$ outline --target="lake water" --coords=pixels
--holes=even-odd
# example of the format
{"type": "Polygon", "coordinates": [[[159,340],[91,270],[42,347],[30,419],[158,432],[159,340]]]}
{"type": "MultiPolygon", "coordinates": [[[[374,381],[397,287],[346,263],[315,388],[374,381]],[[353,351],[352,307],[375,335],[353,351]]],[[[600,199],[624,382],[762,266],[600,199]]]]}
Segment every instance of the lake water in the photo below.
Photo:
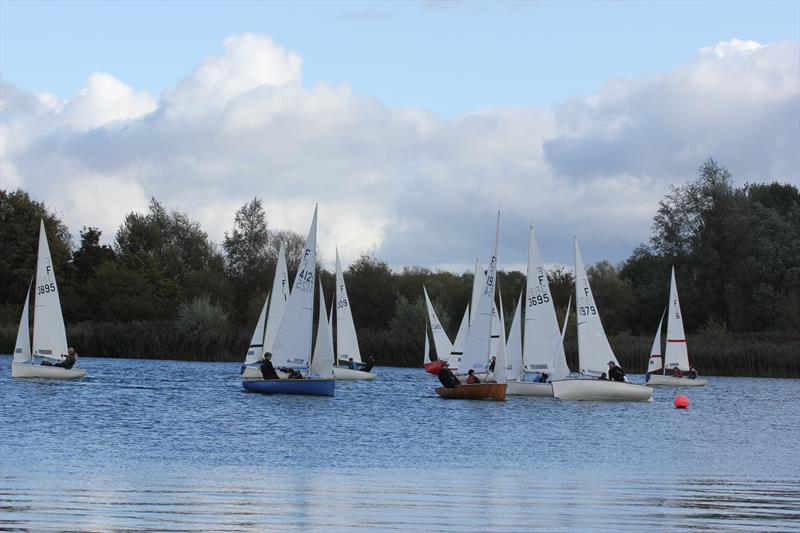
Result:
{"type": "Polygon", "coordinates": [[[10,379],[10,356],[0,359],[0,531],[78,530],[83,531],[345,531],[800,531],[800,380],[711,378],[708,387],[683,391],[692,401],[688,411],[672,408],[676,389],[657,388],[651,403],[574,403],[545,398],[510,397],[505,403],[442,400],[433,393],[437,380],[420,369],[377,368],[380,377],[373,382],[337,382],[336,397],[266,396],[245,392],[238,377],[239,364],[81,358],[89,377],[73,382],[10,379]]]}

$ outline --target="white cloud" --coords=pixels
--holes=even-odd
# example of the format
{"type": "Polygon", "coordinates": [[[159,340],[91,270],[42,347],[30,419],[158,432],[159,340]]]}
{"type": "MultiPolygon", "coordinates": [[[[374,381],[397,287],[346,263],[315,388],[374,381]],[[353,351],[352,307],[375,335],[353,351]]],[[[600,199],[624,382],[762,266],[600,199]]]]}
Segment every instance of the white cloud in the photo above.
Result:
{"type": "Polygon", "coordinates": [[[711,155],[743,180],[783,179],[798,182],[800,119],[797,44],[762,44],[734,39],[700,51],[691,63],[672,71],[628,80],[612,79],[595,94],[565,102],[557,108],[489,108],[448,120],[414,107],[389,108],[373,97],[353,93],[348,85],[323,82],[307,88],[302,85],[302,58],[265,37],[247,34],[225,39],[223,55],[206,59],[174,88],[156,100],[103,73],[92,74],[85,90],[65,102],[46,94],[28,94],[4,84],[0,101],[0,179],[4,188],[21,187],[60,210],[74,234],[83,225],[99,226],[110,239],[129,210],[144,210],[151,195],[169,207],[191,213],[217,243],[231,226],[235,210],[254,196],[262,197],[272,228],[288,228],[305,235],[315,201],[320,203],[319,242],[324,259],[331,267],[337,243],[345,265],[363,251],[374,250],[391,264],[470,268],[475,256],[490,253],[495,211],[502,208],[500,266],[525,262],[528,222],[534,221],[546,261],[571,263],[571,235],[579,235],[586,261],[626,258],[635,245],[649,238],[652,215],[668,186],[694,178],[698,166],[711,155]]]}

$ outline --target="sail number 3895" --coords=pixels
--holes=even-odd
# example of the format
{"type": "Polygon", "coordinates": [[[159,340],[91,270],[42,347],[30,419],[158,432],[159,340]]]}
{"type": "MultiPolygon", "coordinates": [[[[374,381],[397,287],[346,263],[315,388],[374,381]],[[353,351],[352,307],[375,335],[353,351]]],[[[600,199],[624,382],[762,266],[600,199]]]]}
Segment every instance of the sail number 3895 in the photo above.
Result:
{"type": "Polygon", "coordinates": [[[57,291],[54,282],[50,283],[37,286],[37,294],[39,295],[57,291]]]}

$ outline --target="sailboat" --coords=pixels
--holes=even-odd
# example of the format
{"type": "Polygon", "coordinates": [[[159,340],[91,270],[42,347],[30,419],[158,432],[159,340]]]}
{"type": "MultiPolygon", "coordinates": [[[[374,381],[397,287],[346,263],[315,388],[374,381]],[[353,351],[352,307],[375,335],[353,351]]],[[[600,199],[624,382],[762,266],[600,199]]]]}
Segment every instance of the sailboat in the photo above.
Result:
{"type": "Polygon", "coordinates": [[[337,350],[338,364],[333,371],[337,380],[352,380],[373,379],[377,376],[368,370],[362,361],[354,323],[345,284],[337,247],[336,254],[336,296],[337,350]],[[355,368],[348,368],[350,358],[355,368]]]}
{"type": "Polygon", "coordinates": [[[596,378],[606,373],[608,361],[619,365],[608,341],[601,322],[598,309],[595,303],[576,238],[574,242],[575,256],[575,275],[579,365],[581,374],[588,379],[565,379],[552,382],[554,396],[561,399],[570,400],[614,401],[650,401],[652,397],[652,388],[627,382],[619,382],[596,378]]]}
{"type": "Polygon", "coordinates": [[[529,232],[528,267],[527,266],[524,332],[524,342],[522,352],[522,374],[518,379],[510,380],[507,394],[537,396],[553,396],[553,386],[548,381],[562,380],[570,374],[563,346],[563,337],[559,328],[552,296],[543,259],[541,255],[533,226],[531,225],[529,232]],[[524,374],[548,375],[544,382],[525,381],[524,374]]]}
{"type": "Polygon", "coordinates": [[[65,360],[68,349],[64,322],[57,287],[54,268],[51,257],[43,220],[41,220],[39,237],[35,291],[33,346],[31,351],[28,328],[29,298],[30,288],[27,294],[20,322],[12,363],[12,377],[29,378],[74,379],[83,377],[86,373],[85,369],[52,366],[52,361],[59,362],[65,360]],[[48,362],[41,365],[37,358],[48,362]]]}
{"type": "Polygon", "coordinates": [[[688,353],[676,283],[675,274],[673,266],[671,274],[670,299],[669,303],[667,329],[667,340],[662,374],[650,373],[661,369],[660,344],[661,321],[659,327],[648,364],[647,384],[653,386],[663,385],[670,386],[680,386],[697,387],[707,385],[707,379],[671,376],[666,374],[667,368],[673,369],[677,368],[684,372],[688,372],[691,367],[689,363],[688,353]]]}
{"type": "MultiPolygon", "coordinates": [[[[469,318],[469,322],[466,331],[467,334],[475,319],[475,315],[478,305],[478,301],[482,293],[487,277],[487,272],[482,270],[479,259],[476,259],[471,301],[466,313],[469,318]]],[[[494,379],[489,366],[484,370],[475,367],[468,361],[465,362],[460,359],[463,354],[463,344],[459,356],[459,360],[454,368],[451,362],[451,369],[457,373],[460,381],[465,384],[467,378],[469,369],[472,368],[475,372],[475,376],[484,381],[490,381],[494,379]]],[[[495,356],[501,348],[505,348],[505,344],[501,342],[501,323],[497,307],[493,301],[492,306],[491,333],[489,353],[495,356]]],[[[494,292],[499,294],[496,288],[494,292]]],[[[502,336],[506,336],[504,330],[502,336]]],[[[467,337],[465,335],[464,343],[467,337]]]]}
{"type": "MultiPolygon", "coordinates": [[[[464,350],[460,365],[460,370],[474,369],[476,373],[485,373],[488,368],[491,352],[492,328],[496,282],[497,258],[497,246],[499,235],[499,212],[498,215],[493,253],[488,271],[472,315],[472,319],[465,343],[464,350]]],[[[441,397],[449,399],[479,399],[504,400],[506,392],[506,374],[505,349],[497,351],[495,383],[461,384],[451,388],[440,387],[435,390],[441,397]]]]}
{"type": "Polygon", "coordinates": [[[286,308],[290,291],[288,280],[285,243],[281,243],[278,256],[272,288],[265,301],[241,370],[241,377],[246,378],[257,378],[262,376],[258,365],[264,353],[271,352],[277,331],[286,308]]]}
{"type": "MultiPolygon", "coordinates": [[[[315,208],[304,251],[281,322],[278,328],[272,350],[272,359],[275,366],[302,371],[310,372],[313,319],[313,307],[316,271],[316,251],[317,209],[315,208]]],[[[248,391],[266,394],[287,394],[333,396],[335,389],[335,381],[332,377],[316,377],[308,375],[302,379],[280,379],[242,378],[243,387],[248,391]]]]}

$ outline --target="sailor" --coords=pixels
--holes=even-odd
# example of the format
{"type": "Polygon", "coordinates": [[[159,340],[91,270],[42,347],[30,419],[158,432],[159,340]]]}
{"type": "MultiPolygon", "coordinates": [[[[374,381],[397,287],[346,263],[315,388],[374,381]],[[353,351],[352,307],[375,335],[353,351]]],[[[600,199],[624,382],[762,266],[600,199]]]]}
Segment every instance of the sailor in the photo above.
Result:
{"type": "Polygon", "coordinates": [[[374,366],[375,364],[375,358],[372,356],[368,356],[366,363],[366,364],[361,370],[365,372],[370,372],[374,366]]]}
{"type": "Polygon", "coordinates": [[[688,379],[696,379],[697,377],[697,371],[692,367],[690,367],[690,368],[687,375],[688,379]]]}
{"type": "Polygon", "coordinates": [[[673,377],[679,378],[683,378],[684,376],[683,372],[679,367],[675,367],[673,370],[673,377]]]}
{"type": "Polygon", "coordinates": [[[467,381],[466,379],[467,384],[477,384],[481,383],[477,376],[476,377],[474,369],[469,369],[468,374],[467,381]]]}
{"type": "Polygon", "coordinates": [[[68,353],[63,361],[54,364],[53,366],[60,367],[67,369],[71,369],[77,361],[78,357],[74,347],[68,348],[68,353]]]}
{"type": "Polygon", "coordinates": [[[459,385],[459,380],[448,367],[449,363],[445,360],[437,374],[437,376],[440,381],[445,388],[453,388],[459,385]]]}
{"type": "Polygon", "coordinates": [[[270,379],[281,379],[276,372],[272,363],[271,360],[272,355],[271,352],[265,352],[260,365],[260,369],[262,374],[263,379],[267,380],[270,379]]]}
{"type": "Polygon", "coordinates": [[[608,375],[608,379],[614,381],[623,382],[625,381],[624,377],[625,375],[623,371],[620,367],[616,365],[615,361],[612,360],[607,363],[609,367],[608,375]]]}

